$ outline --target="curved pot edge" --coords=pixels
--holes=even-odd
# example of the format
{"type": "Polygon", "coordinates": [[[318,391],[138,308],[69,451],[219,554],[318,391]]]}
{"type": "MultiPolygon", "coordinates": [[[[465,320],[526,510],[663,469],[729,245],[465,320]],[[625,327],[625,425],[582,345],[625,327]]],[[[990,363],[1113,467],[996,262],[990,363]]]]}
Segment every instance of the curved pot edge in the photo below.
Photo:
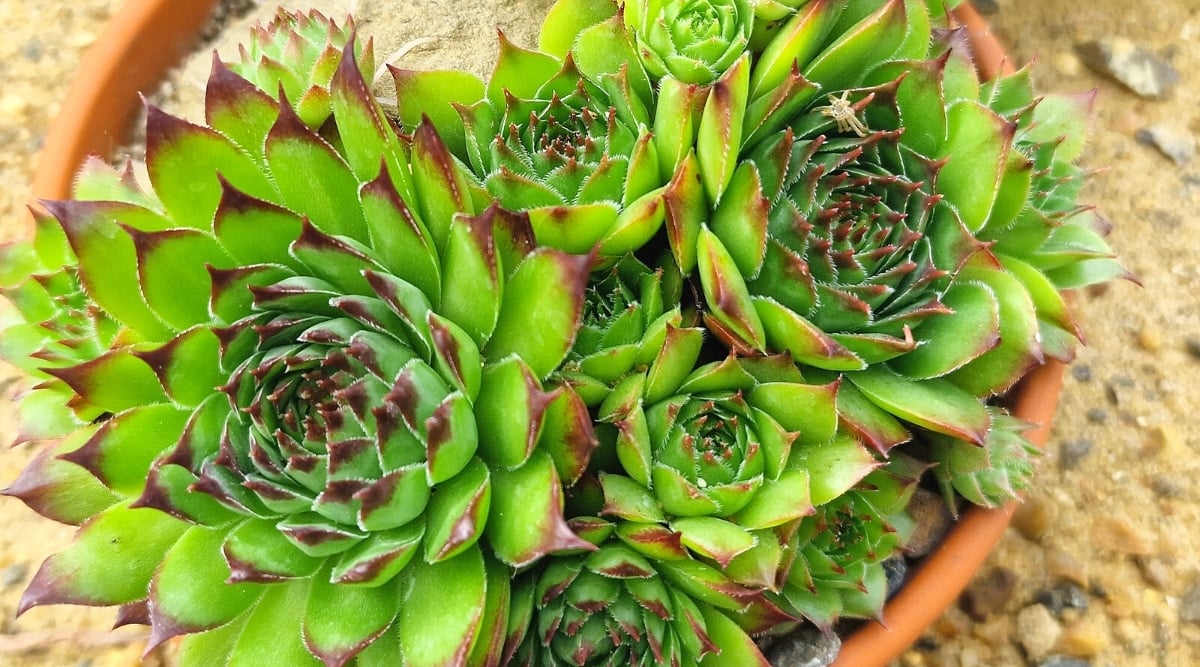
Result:
{"type": "MultiPolygon", "coordinates": [[[[74,79],[60,112],[50,128],[34,179],[33,192],[37,198],[67,198],[77,169],[89,154],[109,155],[128,135],[131,122],[137,115],[140,91],[153,88],[191,47],[199,25],[203,24],[218,0],[129,0],[83,59],[88,69],[74,79]]],[[[909,578],[904,587],[887,604],[881,621],[869,622],[846,639],[834,667],[884,666],[907,648],[959,595],[1004,533],[1015,507],[1015,502],[998,509],[971,508],[950,531],[943,542],[909,578]]],[[[1039,425],[1027,435],[1039,446],[1044,445],[1057,404],[1065,365],[1051,361],[1025,377],[1014,393],[1012,408],[1015,415],[1039,425]]],[[[968,2],[953,13],[967,29],[980,70],[988,77],[1012,69],[1003,48],[968,2]]]]}
{"type": "Polygon", "coordinates": [[[90,154],[109,156],[130,134],[131,125],[140,109],[140,91],[153,89],[193,46],[199,27],[204,25],[217,0],[129,0],[112,19],[96,42],[84,55],[81,70],[72,82],[60,111],[48,130],[33,182],[33,193],[36,198],[59,199],[69,197],[77,169],[90,154]]]}

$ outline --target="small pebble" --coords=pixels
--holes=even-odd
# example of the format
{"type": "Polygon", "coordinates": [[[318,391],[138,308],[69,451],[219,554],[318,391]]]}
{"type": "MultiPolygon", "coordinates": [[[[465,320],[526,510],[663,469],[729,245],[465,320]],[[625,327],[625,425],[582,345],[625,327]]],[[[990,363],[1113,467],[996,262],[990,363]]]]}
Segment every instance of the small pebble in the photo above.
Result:
{"type": "Polygon", "coordinates": [[[1119,553],[1131,555],[1145,555],[1153,552],[1147,539],[1124,519],[1119,517],[1106,517],[1098,520],[1093,524],[1091,535],[1091,542],[1098,547],[1119,553]]]}
{"type": "Polygon", "coordinates": [[[1113,377],[1105,383],[1105,390],[1106,396],[1110,402],[1115,405],[1119,405],[1129,397],[1131,389],[1135,387],[1133,380],[1127,377],[1118,375],[1113,377]]]}
{"type": "Polygon", "coordinates": [[[916,650],[907,650],[900,657],[900,663],[902,667],[926,667],[926,660],[924,654],[916,650]]]}
{"type": "Polygon", "coordinates": [[[1109,643],[1106,622],[1087,620],[1066,628],[1058,643],[1059,650],[1071,656],[1078,658],[1090,658],[1101,654],[1109,643]]]}
{"type": "Polygon", "coordinates": [[[1137,339],[1139,345],[1142,349],[1150,352],[1154,352],[1160,350],[1162,346],[1162,336],[1158,329],[1149,326],[1145,326],[1139,331],[1137,339]]]}
{"type": "Polygon", "coordinates": [[[1063,582],[1052,588],[1040,591],[1035,596],[1035,601],[1045,606],[1056,616],[1061,616],[1066,609],[1086,610],[1088,606],[1088,597],[1081,587],[1071,582],[1063,582]]]}
{"type": "Polygon", "coordinates": [[[1185,341],[1185,347],[1189,354],[1194,358],[1200,360],[1200,337],[1188,336],[1185,341]]]}
{"type": "Polygon", "coordinates": [[[1185,446],[1182,435],[1174,425],[1168,424],[1161,424],[1152,428],[1144,452],[1150,455],[1173,458],[1184,454],[1185,446]]]}
{"type": "Polygon", "coordinates": [[[1073,657],[1055,655],[1047,658],[1036,663],[1036,667],[1092,667],[1092,663],[1085,659],[1073,657]]]}
{"type": "Polygon", "coordinates": [[[1018,581],[1018,575],[1008,568],[997,566],[975,579],[961,595],[958,602],[959,608],[976,621],[982,621],[1001,609],[1011,598],[1018,581]]]}
{"type": "Polygon", "coordinates": [[[1187,482],[1177,476],[1166,473],[1161,473],[1153,476],[1150,482],[1150,487],[1153,492],[1160,497],[1165,498],[1175,498],[1181,495],[1187,487],[1187,482]]]}
{"type": "Polygon", "coordinates": [[[1012,640],[1012,618],[1006,615],[997,615],[985,622],[977,623],[972,630],[972,635],[993,648],[999,648],[1010,644],[1012,640]]]}
{"type": "Polygon", "coordinates": [[[841,646],[841,640],[836,633],[823,633],[812,625],[805,625],[781,638],[771,647],[766,657],[774,667],[827,667],[836,659],[841,646]]]}
{"type": "Polygon", "coordinates": [[[1200,623],[1200,583],[1195,583],[1186,590],[1179,600],[1179,616],[1181,621],[1191,623],[1200,623]]]}
{"type": "Polygon", "coordinates": [[[1044,561],[1047,574],[1056,579],[1074,583],[1081,587],[1089,586],[1087,564],[1081,561],[1072,554],[1061,549],[1047,549],[1044,561]]]}
{"type": "Polygon", "coordinates": [[[1056,69],[1064,75],[1071,77],[1078,76],[1082,65],[1080,60],[1076,54],[1068,51],[1056,53],[1052,61],[1056,69]]]}
{"type": "Polygon", "coordinates": [[[942,539],[953,520],[945,501],[941,495],[926,489],[918,488],[914,493],[907,510],[913,517],[917,526],[910,538],[907,548],[909,556],[917,558],[928,554],[942,539]]]}
{"type": "Polygon", "coordinates": [[[1108,412],[1102,408],[1091,408],[1086,413],[1086,419],[1090,422],[1100,424],[1102,424],[1106,422],[1108,418],[1108,412]]]}
{"type": "Polygon", "coordinates": [[[1032,604],[1019,611],[1016,618],[1016,631],[1017,639],[1028,658],[1035,661],[1047,657],[1057,642],[1062,632],[1062,627],[1046,607],[1040,604],[1032,604]]]}
{"type": "Polygon", "coordinates": [[[882,564],[886,573],[887,583],[887,596],[889,597],[895,593],[903,584],[907,576],[908,566],[906,558],[901,555],[897,555],[884,560],[882,564]]]}
{"type": "MultiPolygon", "coordinates": [[[[1080,363],[1078,363],[1071,366],[1071,373],[1073,378],[1080,382],[1090,382],[1093,378],[1092,372],[1090,366],[1080,363]]],[[[1200,351],[1200,339],[1196,339],[1198,348],[1198,351],[1200,351]]],[[[1200,353],[1196,354],[1200,358],[1200,353]]]]}
{"type": "MultiPolygon", "coordinates": [[[[1167,123],[1162,123],[1149,127],[1140,129],[1135,134],[1135,139],[1139,142],[1154,148],[1178,165],[1185,165],[1194,158],[1196,151],[1196,139],[1191,134],[1175,125],[1167,123]]],[[[1161,345],[1161,336],[1156,340],[1161,345]]]]}
{"type": "Polygon", "coordinates": [[[1178,71],[1167,62],[1127,38],[1113,37],[1077,45],[1077,51],[1084,63],[1093,69],[1116,80],[1140,96],[1151,98],[1163,98],[1180,79],[1178,71]]]}
{"type": "Polygon", "coordinates": [[[1059,513],[1059,507],[1048,498],[1039,494],[1029,496],[1019,507],[1013,517],[1012,524],[1023,537],[1032,541],[1039,541],[1057,521],[1059,513]]]}
{"type": "Polygon", "coordinates": [[[1076,440],[1065,441],[1060,445],[1059,460],[1059,465],[1062,470],[1070,470],[1076,468],[1083,459],[1092,451],[1094,444],[1090,439],[1085,438],[1081,438],[1076,440]]]}
{"type": "Polygon", "coordinates": [[[1174,580],[1173,563],[1171,559],[1161,556],[1137,556],[1135,561],[1144,580],[1152,586],[1161,591],[1166,591],[1174,580]]]}
{"type": "Polygon", "coordinates": [[[29,571],[29,564],[24,562],[19,562],[8,566],[0,570],[0,590],[5,590],[24,581],[29,571]]]}

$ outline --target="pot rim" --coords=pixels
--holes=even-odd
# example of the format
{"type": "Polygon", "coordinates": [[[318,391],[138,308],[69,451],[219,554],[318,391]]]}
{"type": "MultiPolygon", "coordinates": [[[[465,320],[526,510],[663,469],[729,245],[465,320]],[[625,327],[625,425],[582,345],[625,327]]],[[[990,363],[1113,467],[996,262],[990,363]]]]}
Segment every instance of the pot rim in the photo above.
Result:
{"type": "MultiPolygon", "coordinates": [[[[72,82],[61,111],[49,129],[33,183],[34,198],[60,199],[68,197],[78,168],[89,155],[110,155],[128,135],[139,110],[141,91],[151,89],[187,54],[218,0],[128,0],[83,59],[87,66],[72,82]]],[[[996,509],[972,507],[953,525],[937,548],[910,573],[903,586],[886,604],[881,619],[868,621],[844,639],[834,667],[882,667],[902,653],[956,600],[1002,536],[1018,503],[1014,500],[996,509]]],[[[1025,435],[1040,447],[1044,446],[1058,402],[1065,365],[1052,360],[1029,373],[1009,396],[1013,415],[1037,425],[1025,435]]],[[[1013,71],[1002,46],[969,2],[964,2],[952,14],[966,28],[977,66],[986,78],[1013,71]]]]}

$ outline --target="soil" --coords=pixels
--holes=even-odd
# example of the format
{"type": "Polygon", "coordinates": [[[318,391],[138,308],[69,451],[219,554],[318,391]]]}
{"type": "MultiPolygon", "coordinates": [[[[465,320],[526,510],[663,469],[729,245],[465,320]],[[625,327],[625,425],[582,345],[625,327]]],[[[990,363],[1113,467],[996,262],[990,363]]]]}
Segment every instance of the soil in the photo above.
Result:
{"type": "MultiPolygon", "coordinates": [[[[1075,304],[1089,343],[1067,375],[1061,407],[1036,485],[1012,527],[959,606],[948,611],[897,664],[906,667],[972,667],[976,665],[1090,665],[1100,667],[1200,665],[1200,456],[1200,266],[1200,160],[1177,163],[1138,139],[1140,130],[1160,124],[1192,137],[1200,135],[1200,7],[1195,0],[1163,0],[1130,12],[1128,0],[976,0],[1013,56],[1021,64],[1036,58],[1033,72],[1042,91],[1099,91],[1087,166],[1108,168],[1092,177],[1083,195],[1115,224],[1110,241],[1143,285],[1122,282],[1076,295],[1075,304]],[[1077,53],[1079,44],[1121,36],[1166,60],[1180,73],[1180,81],[1164,99],[1146,99],[1086,66],[1077,53]]],[[[27,233],[29,184],[46,130],[73,76],[87,75],[83,55],[122,2],[118,0],[2,0],[0,22],[9,31],[0,52],[0,242],[27,233]]],[[[43,559],[68,544],[73,530],[41,519],[15,500],[0,500],[0,665],[105,667],[136,665],[146,632],[131,628],[109,633],[112,611],[65,607],[37,608],[16,620],[15,611],[21,592],[43,559]]],[[[323,0],[315,3],[339,17],[356,5],[361,34],[375,34],[378,60],[408,45],[398,64],[405,67],[464,67],[482,75],[489,69],[499,25],[516,44],[534,45],[538,21],[551,0],[501,0],[385,2],[381,0],[323,0]]],[[[168,106],[196,119],[208,55],[177,75],[168,106]]],[[[0,486],[11,481],[33,456],[32,449],[20,447],[0,454],[0,486]]],[[[2,368],[0,391],[14,397],[22,386],[14,371],[2,368]]],[[[16,410],[0,408],[0,440],[11,440],[16,410]]],[[[236,0],[227,6],[253,8],[257,0],[236,0]]],[[[246,32],[236,27],[226,32],[239,38],[246,32]]]]}

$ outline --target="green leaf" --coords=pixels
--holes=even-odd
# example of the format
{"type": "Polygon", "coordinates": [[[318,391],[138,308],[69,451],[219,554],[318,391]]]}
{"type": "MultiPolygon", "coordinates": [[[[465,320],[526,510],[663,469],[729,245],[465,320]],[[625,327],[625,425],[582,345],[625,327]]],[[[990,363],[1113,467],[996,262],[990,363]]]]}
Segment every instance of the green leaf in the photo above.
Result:
{"type": "Polygon", "coordinates": [[[775,34],[756,60],[752,74],[750,99],[755,100],[771,91],[788,78],[793,67],[804,70],[820,49],[840,15],[843,5],[835,0],[812,0],[791,16],[787,23],[775,34]]]}
{"type": "Polygon", "coordinates": [[[699,667],[769,667],[769,664],[748,634],[727,616],[707,605],[699,605],[705,624],[705,631],[712,643],[720,648],[719,652],[706,653],[699,663],[699,667]]]}
{"type": "Polygon", "coordinates": [[[561,551],[582,549],[593,550],[594,546],[575,535],[567,525],[563,512],[562,486],[551,458],[545,452],[535,452],[525,465],[513,471],[494,471],[493,513],[487,527],[488,537],[497,558],[512,567],[523,567],[546,555],[561,551]]]}
{"type": "Polygon", "coordinates": [[[977,262],[963,268],[959,275],[959,280],[976,280],[989,286],[996,298],[999,308],[999,344],[980,357],[961,367],[948,377],[955,384],[977,396],[985,396],[1005,391],[1029,370],[1044,361],[1038,338],[1038,326],[1036,306],[1021,280],[998,265],[990,266],[977,262]]]}
{"type": "Polygon", "coordinates": [[[359,587],[331,584],[324,571],[313,578],[304,616],[303,633],[305,644],[310,652],[327,664],[344,665],[391,627],[402,603],[400,579],[396,579],[377,587],[359,587]]]}
{"type": "Polygon", "coordinates": [[[173,335],[172,330],[147,306],[138,283],[137,256],[133,241],[123,229],[133,228],[143,231],[164,230],[170,222],[156,213],[133,205],[110,202],[43,202],[47,209],[60,223],[79,262],[79,277],[88,294],[103,310],[147,340],[166,341],[173,335]]]}
{"type": "Polygon", "coordinates": [[[359,182],[367,182],[387,171],[393,186],[405,197],[411,197],[413,193],[404,153],[396,134],[379,105],[353,56],[353,42],[347,42],[337,69],[332,78],[329,91],[333,113],[346,160],[359,182]]]}
{"type": "Polygon", "coordinates": [[[913,379],[926,379],[943,376],[988,352],[1000,343],[1000,310],[994,291],[984,284],[959,280],[942,297],[943,304],[952,310],[950,314],[936,315],[921,323],[914,334],[918,344],[914,350],[891,361],[890,366],[900,374],[913,379]]]}
{"type": "Polygon", "coordinates": [[[225,537],[221,550],[226,566],[226,577],[232,582],[251,581],[261,583],[272,583],[282,580],[308,577],[314,574],[321,564],[321,559],[309,556],[295,546],[277,529],[275,521],[262,519],[250,519],[233,528],[225,537]]]}
{"type": "Polygon", "coordinates": [[[615,226],[618,218],[619,208],[614,202],[604,201],[594,203],[565,206],[558,205],[545,207],[536,207],[526,211],[536,239],[539,245],[552,247],[574,254],[586,254],[615,226]]]}
{"type": "Polygon", "coordinates": [[[944,378],[919,381],[908,380],[883,366],[874,366],[866,370],[845,375],[870,401],[901,419],[936,432],[942,433],[980,444],[984,441],[990,422],[988,412],[979,399],[944,378]]]}
{"type": "MultiPolygon", "coordinates": [[[[248,615],[237,638],[226,667],[254,667],[269,664],[275,664],[299,667],[311,666],[320,667],[322,663],[308,651],[303,640],[302,630],[308,595],[311,585],[309,580],[291,581],[268,587],[263,597],[248,615]]],[[[197,666],[207,664],[201,661],[197,666]]],[[[203,657],[210,660],[210,656],[203,657]]]]}
{"type": "Polygon", "coordinates": [[[861,83],[865,75],[873,66],[890,58],[896,51],[904,39],[908,30],[904,0],[887,0],[874,12],[843,33],[802,69],[804,77],[828,91],[844,90],[855,87],[861,83]]]}
{"type": "Polygon", "coordinates": [[[725,343],[758,351],[764,350],[766,345],[764,328],[751,299],[744,280],[731,256],[722,243],[707,227],[702,227],[697,242],[698,259],[697,266],[706,302],[713,315],[735,339],[725,343]]]}
{"type": "Polygon", "coordinates": [[[267,137],[264,150],[268,166],[285,204],[293,211],[300,211],[318,228],[326,234],[346,236],[364,243],[369,241],[364,218],[358,199],[358,182],[348,164],[329,143],[309,129],[295,114],[288,105],[282,105],[280,115],[267,137]]]}
{"type": "Polygon", "coordinates": [[[172,327],[182,330],[194,325],[209,322],[211,318],[208,308],[212,285],[208,267],[227,268],[233,265],[233,260],[223,250],[215,238],[204,232],[186,229],[177,229],[154,232],[140,232],[128,229],[138,254],[138,276],[142,294],[152,310],[172,327]]]}
{"type": "Polygon", "coordinates": [[[441,274],[437,252],[432,236],[394,187],[390,175],[393,170],[389,168],[372,181],[363,185],[358,194],[376,255],[389,272],[413,284],[436,304],[440,294],[441,274]]]}
{"type": "Polygon", "coordinates": [[[135,407],[169,401],[152,369],[128,348],[117,348],[97,358],[75,366],[46,370],[50,374],[65,382],[79,397],[84,403],[114,414],[135,407]]]}
{"type": "Polygon", "coordinates": [[[0,494],[20,499],[32,509],[47,518],[69,525],[78,525],[124,499],[104,485],[92,474],[78,465],[66,461],[58,456],[80,448],[88,439],[94,428],[85,428],[66,435],[56,446],[45,447],[0,494]]]}
{"type": "Polygon", "coordinates": [[[816,385],[787,382],[764,382],[755,387],[747,396],[748,403],[770,415],[786,430],[799,433],[796,444],[811,444],[825,442],[834,436],[838,422],[835,404],[840,380],[824,385],[816,385]]]}
{"type": "Polygon", "coordinates": [[[694,368],[704,341],[704,330],[697,328],[676,328],[668,323],[665,339],[648,371],[644,393],[645,404],[653,405],[676,393],[694,368]]]}
{"type": "Polygon", "coordinates": [[[967,228],[973,233],[978,231],[985,225],[1000,188],[1001,176],[1007,164],[1015,127],[990,110],[976,102],[964,100],[953,104],[948,108],[948,139],[936,157],[950,158],[938,173],[935,187],[957,210],[967,228]]]}
{"type": "Polygon", "coordinates": [[[481,629],[486,602],[487,574],[483,558],[478,548],[471,548],[455,558],[432,564],[416,561],[407,569],[403,579],[403,602],[397,622],[403,664],[412,667],[440,667],[451,664],[460,664],[465,660],[481,629]]]}
{"type": "Polygon", "coordinates": [[[755,530],[774,527],[813,513],[813,502],[810,495],[810,469],[791,469],[783,471],[777,479],[767,481],[755,494],[748,504],[738,512],[735,518],[736,524],[748,530],[755,530]]]}
{"type": "Polygon", "coordinates": [[[734,173],[737,163],[750,86],[750,67],[748,54],[742,57],[713,84],[699,122],[696,141],[696,154],[701,166],[700,173],[709,201],[719,202],[734,173]]]}
{"type": "Polygon", "coordinates": [[[828,370],[851,371],[866,368],[866,362],[812,323],[769,297],[752,297],[755,309],[764,327],[766,342],[770,349],[785,351],[798,363],[828,370]]]}
{"type": "Polygon", "coordinates": [[[331,583],[372,587],[387,583],[397,576],[416,556],[424,531],[424,525],[420,522],[412,522],[396,530],[372,532],[368,539],[341,555],[334,565],[330,575],[331,583]]]}
{"type": "Polygon", "coordinates": [[[427,532],[424,544],[425,561],[431,563],[445,562],[470,549],[479,539],[488,520],[494,496],[494,483],[486,465],[477,459],[473,459],[463,471],[448,481],[436,487],[427,512],[427,532]]]}
{"type": "Polygon", "coordinates": [[[543,417],[553,395],[542,391],[540,384],[526,363],[519,356],[509,356],[483,369],[480,393],[474,405],[480,433],[480,456],[491,465],[506,468],[515,468],[524,464],[532,454],[539,437],[543,417]]]}
{"type": "Polygon", "coordinates": [[[67,548],[49,557],[38,570],[21,599],[18,612],[23,612],[34,606],[49,604],[81,604],[101,606],[123,604],[143,599],[149,592],[149,583],[163,556],[188,527],[185,523],[153,509],[130,509],[125,502],[108,508],[88,521],[80,530],[67,548]]]}
{"type": "Polygon", "coordinates": [[[485,85],[479,78],[470,73],[454,70],[418,71],[389,68],[396,85],[398,110],[401,121],[406,128],[416,128],[427,119],[454,153],[462,155],[466,144],[463,122],[454,105],[469,106],[485,98],[485,85]]]}
{"type": "Polygon", "coordinates": [[[459,215],[451,223],[443,257],[442,300],[439,313],[465,330],[480,349],[486,350],[485,345],[495,329],[501,306],[502,288],[500,267],[489,217],[468,217],[459,215]]]}
{"type": "Polygon", "coordinates": [[[616,13],[617,7],[613,2],[598,2],[594,0],[558,0],[549,10],[543,22],[539,35],[539,49],[546,53],[562,58],[570,51],[578,35],[586,28],[611,17],[616,13]]]}
{"type": "Polygon", "coordinates": [[[665,517],[654,495],[643,485],[623,475],[606,473],[600,473],[600,480],[605,502],[602,514],[609,516],[614,516],[634,522],[664,522],[665,517]]]}
{"type": "Polygon", "coordinates": [[[138,357],[152,369],[169,397],[177,404],[190,407],[198,406],[212,395],[214,389],[228,381],[228,376],[221,373],[220,352],[220,341],[210,328],[194,328],[182,334],[159,348],[135,353],[138,357]]]}
{"type": "Polygon", "coordinates": [[[263,587],[253,584],[226,584],[230,571],[221,555],[221,546],[226,537],[226,531],[195,526],[188,529],[167,553],[154,579],[152,586],[149,606],[152,631],[150,645],[154,646],[176,635],[207,630],[229,622],[254,605],[263,593],[263,587]]]}
{"type": "Polygon", "coordinates": [[[713,559],[723,568],[727,567],[730,561],[738,555],[756,546],[757,540],[755,536],[739,525],[726,520],[713,517],[689,517],[677,519],[671,522],[671,528],[680,533],[682,542],[688,548],[704,557],[713,559]]]}
{"type": "Polygon", "coordinates": [[[242,191],[263,199],[274,200],[279,196],[259,165],[245,152],[216,131],[171,116],[147,104],[147,128],[146,165],[150,180],[156,193],[178,225],[196,230],[208,230],[222,193],[218,175],[242,191]]]}
{"type": "Polygon", "coordinates": [[[562,363],[571,347],[581,320],[584,295],[591,262],[590,258],[567,254],[551,249],[538,249],[526,257],[506,284],[495,328],[484,350],[486,358],[499,359],[514,353],[523,359],[538,378],[548,377],[562,363]]]}
{"type": "Polygon", "coordinates": [[[159,455],[176,444],[191,413],[168,403],[161,403],[137,407],[121,413],[106,421],[82,448],[61,456],[65,459],[89,469],[104,484],[123,496],[135,496],[141,492],[152,463],[159,455]]]}
{"type": "Polygon", "coordinates": [[[841,496],[852,488],[872,471],[882,465],[856,438],[840,435],[827,442],[795,448],[790,465],[798,469],[807,471],[810,482],[810,502],[816,506],[823,505],[841,496]]]}
{"type": "Polygon", "coordinates": [[[500,31],[499,36],[499,52],[496,64],[486,86],[486,95],[489,102],[495,108],[502,109],[506,107],[505,91],[518,99],[536,99],[538,90],[560,70],[562,64],[556,57],[517,47],[500,31]]]}

